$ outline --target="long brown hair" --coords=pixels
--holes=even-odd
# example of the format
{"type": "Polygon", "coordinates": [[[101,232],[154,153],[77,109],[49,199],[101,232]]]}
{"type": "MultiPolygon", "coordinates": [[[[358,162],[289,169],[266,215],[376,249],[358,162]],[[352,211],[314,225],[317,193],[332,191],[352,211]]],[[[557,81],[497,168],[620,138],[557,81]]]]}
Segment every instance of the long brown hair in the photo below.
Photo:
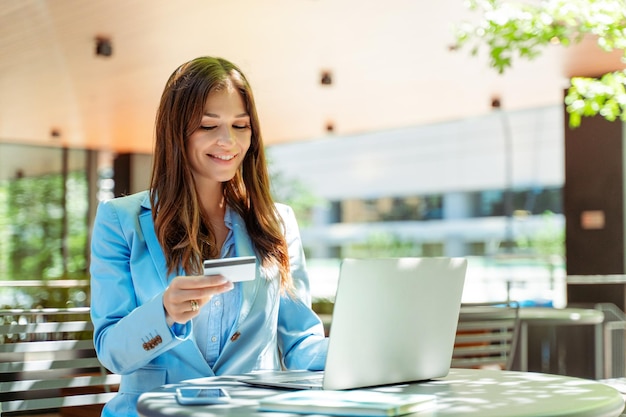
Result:
{"type": "Polygon", "coordinates": [[[204,106],[209,93],[232,83],[243,99],[251,123],[251,144],[239,169],[233,178],[223,184],[223,194],[226,203],[242,217],[261,263],[265,267],[277,266],[280,273],[281,288],[289,290],[292,286],[286,242],[282,230],[284,226],[274,204],[270,192],[270,183],[258,117],[251,88],[243,73],[236,65],[222,58],[199,57],[180,66],[170,77],[163,92],[157,114],[155,126],[155,144],[150,196],[152,205],[152,212],[156,233],[165,255],[168,274],[182,267],[186,273],[195,274],[202,270],[202,260],[207,257],[216,257],[220,254],[209,243],[214,240],[209,225],[203,225],[202,216],[198,198],[186,153],[186,143],[188,136],[199,127],[204,106]]]}

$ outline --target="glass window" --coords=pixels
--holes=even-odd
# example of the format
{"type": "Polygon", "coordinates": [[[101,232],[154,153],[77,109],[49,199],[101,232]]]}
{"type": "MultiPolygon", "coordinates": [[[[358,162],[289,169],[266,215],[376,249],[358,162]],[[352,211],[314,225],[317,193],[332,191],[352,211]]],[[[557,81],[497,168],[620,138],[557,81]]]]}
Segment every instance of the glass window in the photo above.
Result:
{"type": "Polygon", "coordinates": [[[368,199],[364,200],[354,199],[345,200],[331,203],[334,210],[340,214],[336,218],[336,222],[352,223],[375,222],[398,221],[413,221],[437,219],[443,219],[443,196],[439,195],[432,195],[430,196],[388,197],[383,197],[376,199],[368,199]]]}
{"type": "Polygon", "coordinates": [[[76,305],[83,305],[87,302],[86,289],[77,288],[76,281],[87,286],[88,204],[87,151],[48,147],[8,144],[0,144],[0,258],[0,275],[3,282],[0,304],[13,307],[66,307],[76,305]],[[19,281],[23,283],[49,280],[72,280],[73,285],[48,287],[41,285],[27,285],[11,286],[11,282],[19,281]]]}

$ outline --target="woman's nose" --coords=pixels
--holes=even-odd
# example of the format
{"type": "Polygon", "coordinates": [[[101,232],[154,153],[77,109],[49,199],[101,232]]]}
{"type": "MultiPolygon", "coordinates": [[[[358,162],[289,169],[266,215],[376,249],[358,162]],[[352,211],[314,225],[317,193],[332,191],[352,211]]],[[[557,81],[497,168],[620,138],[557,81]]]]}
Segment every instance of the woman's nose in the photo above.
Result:
{"type": "Polygon", "coordinates": [[[221,144],[222,146],[229,145],[235,142],[235,136],[232,128],[226,127],[224,127],[218,138],[218,144],[221,144]]]}

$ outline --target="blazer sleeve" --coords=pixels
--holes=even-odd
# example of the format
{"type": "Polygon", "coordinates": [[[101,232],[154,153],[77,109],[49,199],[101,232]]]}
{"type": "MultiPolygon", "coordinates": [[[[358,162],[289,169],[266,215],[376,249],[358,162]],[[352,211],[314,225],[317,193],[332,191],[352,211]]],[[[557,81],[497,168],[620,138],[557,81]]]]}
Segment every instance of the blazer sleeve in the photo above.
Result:
{"type": "Polygon", "coordinates": [[[278,325],[278,337],[285,367],[289,369],[323,370],[326,357],[327,343],[322,322],[315,312],[311,308],[311,301],[309,281],[301,238],[294,212],[289,206],[279,205],[279,210],[283,219],[290,260],[290,267],[295,290],[293,295],[283,294],[280,298],[278,325]]]}
{"type": "Polygon", "coordinates": [[[126,374],[139,369],[167,350],[178,344],[191,334],[190,325],[169,327],[166,323],[162,300],[164,287],[154,270],[142,266],[135,268],[131,266],[136,263],[142,265],[137,258],[149,257],[137,219],[138,207],[129,210],[128,204],[132,200],[123,200],[104,202],[99,205],[94,224],[91,245],[91,314],[94,325],[94,342],[99,359],[107,369],[115,373],[126,374]]]}

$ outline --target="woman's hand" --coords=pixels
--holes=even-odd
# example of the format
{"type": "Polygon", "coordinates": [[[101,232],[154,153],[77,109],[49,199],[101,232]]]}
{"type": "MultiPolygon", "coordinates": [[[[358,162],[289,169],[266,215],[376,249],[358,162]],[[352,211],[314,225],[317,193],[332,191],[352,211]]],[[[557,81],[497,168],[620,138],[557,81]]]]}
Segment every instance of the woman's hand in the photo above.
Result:
{"type": "Polygon", "coordinates": [[[178,323],[183,324],[199,314],[200,308],[210,300],[212,296],[229,291],[233,288],[233,283],[229,281],[221,275],[203,276],[178,276],[173,279],[163,295],[163,303],[168,324],[178,323]]]}

